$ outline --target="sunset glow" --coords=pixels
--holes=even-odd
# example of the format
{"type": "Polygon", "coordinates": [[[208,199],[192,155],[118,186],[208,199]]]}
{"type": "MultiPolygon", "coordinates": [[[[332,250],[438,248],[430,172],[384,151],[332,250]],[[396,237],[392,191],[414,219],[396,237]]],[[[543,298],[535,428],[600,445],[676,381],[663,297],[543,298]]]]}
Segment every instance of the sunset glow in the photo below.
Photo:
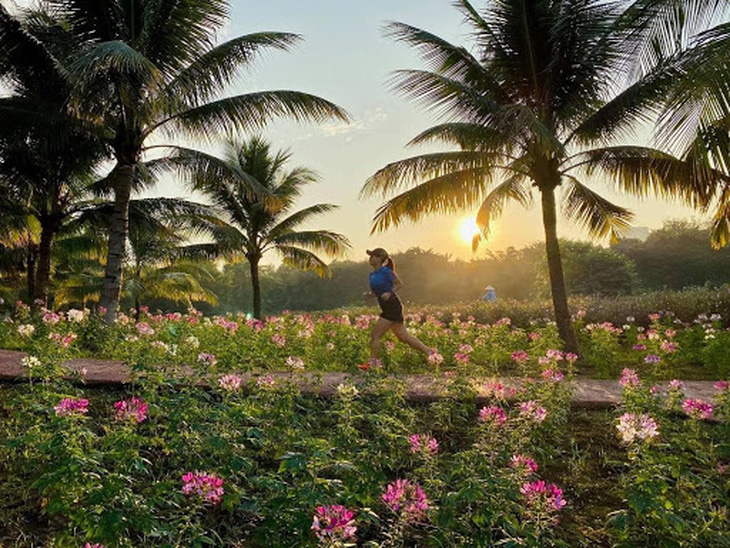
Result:
{"type": "Polygon", "coordinates": [[[469,217],[462,221],[459,229],[459,233],[462,240],[467,244],[471,245],[474,236],[476,236],[480,231],[478,226],[474,217],[469,217]]]}

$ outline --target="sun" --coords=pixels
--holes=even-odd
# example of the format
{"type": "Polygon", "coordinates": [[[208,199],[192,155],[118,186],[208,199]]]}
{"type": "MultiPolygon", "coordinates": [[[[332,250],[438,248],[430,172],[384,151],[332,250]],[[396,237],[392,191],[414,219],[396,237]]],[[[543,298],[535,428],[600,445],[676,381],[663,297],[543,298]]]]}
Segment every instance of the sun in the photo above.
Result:
{"type": "Polygon", "coordinates": [[[460,236],[463,241],[468,244],[471,245],[474,237],[481,232],[478,226],[474,217],[470,217],[463,220],[460,226],[459,231],[460,236]]]}

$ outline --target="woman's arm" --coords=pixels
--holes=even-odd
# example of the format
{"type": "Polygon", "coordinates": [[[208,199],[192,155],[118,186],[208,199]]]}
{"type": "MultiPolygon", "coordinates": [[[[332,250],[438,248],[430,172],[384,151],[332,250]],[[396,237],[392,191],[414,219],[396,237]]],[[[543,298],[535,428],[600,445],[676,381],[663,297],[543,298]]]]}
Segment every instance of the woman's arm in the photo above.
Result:
{"type": "Polygon", "coordinates": [[[390,298],[391,294],[397,292],[402,285],[401,281],[395,273],[393,273],[392,276],[393,287],[392,292],[387,292],[382,294],[381,296],[384,300],[388,300],[390,298]]]}

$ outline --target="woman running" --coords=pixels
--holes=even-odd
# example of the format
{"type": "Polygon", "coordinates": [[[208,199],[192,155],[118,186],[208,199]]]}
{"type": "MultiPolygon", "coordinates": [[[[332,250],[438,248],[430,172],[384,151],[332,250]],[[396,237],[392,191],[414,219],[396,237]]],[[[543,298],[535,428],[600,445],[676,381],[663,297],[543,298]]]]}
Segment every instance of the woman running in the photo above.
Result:
{"type": "Polygon", "coordinates": [[[371,333],[369,367],[376,367],[380,365],[378,357],[380,340],[390,329],[399,340],[428,355],[435,354],[436,350],[428,347],[407,331],[404,324],[403,307],[396,291],[402,284],[395,272],[395,264],[384,248],[377,248],[373,250],[367,250],[370,265],[373,269],[369,276],[369,280],[371,291],[365,295],[377,297],[381,310],[380,316],[371,333]]]}

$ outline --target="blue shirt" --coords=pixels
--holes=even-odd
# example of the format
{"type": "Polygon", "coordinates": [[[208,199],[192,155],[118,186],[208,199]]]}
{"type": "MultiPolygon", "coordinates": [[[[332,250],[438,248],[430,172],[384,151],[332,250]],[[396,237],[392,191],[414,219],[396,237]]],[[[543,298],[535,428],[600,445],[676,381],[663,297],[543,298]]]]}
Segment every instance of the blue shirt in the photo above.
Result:
{"type": "Polygon", "coordinates": [[[395,276],[394,272],[390,268],[383,266],[380,268],[370,273],[369,276],[370,288],[379,298],[383,293],[392,292],[394,284],[395,276]]]}

